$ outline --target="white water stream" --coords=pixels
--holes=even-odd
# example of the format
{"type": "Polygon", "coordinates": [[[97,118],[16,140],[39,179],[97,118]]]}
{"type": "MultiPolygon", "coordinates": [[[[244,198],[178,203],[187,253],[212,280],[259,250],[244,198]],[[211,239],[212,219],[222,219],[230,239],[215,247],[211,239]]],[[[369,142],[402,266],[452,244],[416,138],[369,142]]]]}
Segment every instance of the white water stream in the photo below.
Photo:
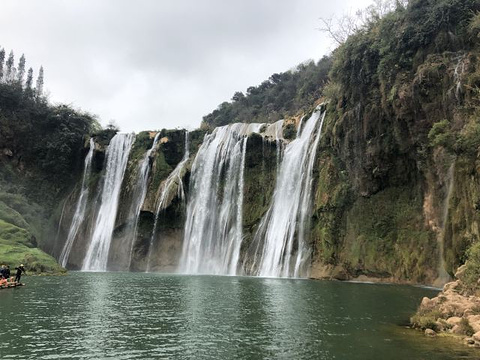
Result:
{"type": "Polygon", "coordinates": [[[83,263],[82,270],[95,271],[106,271],[109,250],[117,214],[119,198],[122,184],[130,151],[135,138],[135,134],[116,134],[111,140],[106,153],[106,169],[101,199],[101,204],[96,219],[93,234],[85,257],[83,263]]]}
{"type": "Polygon", "coordinates": [[[244,169],[247,140],[247,136],[253,132],[259,132],[263,124],[242,124],[238,123],[216,128],[212,134],[207,135],[194,160],[189,188],[190,194],[187,209],[183,249],[179,267],[180,273],[235,275],[238,270],[240,250],[243,235],[242,226],[243,197],[244,185],[244,169]]]}
{"type": "Polygon", "coordinates": [[[254,244],[257,244],[257,252],[254,257],[252,266],[249,270],[250,274],[268,277],[301,277],[306,276],[306,270],[310,256],[310,251],[305,240],[305,231],[310,215],[312,196],[313,168],[316,152],[321,134],[321,130],[325,114],[317,108],[304,125],[300,124],[297,138],[286,146],[278,173],[272,202],[269,209],[260,224],[254,238],[254,244]]]}
{"type": "Polygon", "coordinates": [[[155,236],[157,231],[159,216],[162,211],[166,208],[176,193],[171,190],[177,185],[177,195],[181,200],[185,200],[185,195],[182,177],[189,158],[189,136],[188,131],[185,131],[185,137],[184,156],[167,178],[163,183],[159,199],[158,199],[156,208],[154,224],[150,241],[147,259],[146,272],[150,272],[151,258],[155,236]]]}
{"type": "Polygon", "coordinates": [[[130,248],[128,269],[131,265],[133,248],[136,237],[137,239],[138,223],[141,209],[146,197],[148,181],[151,169],[151,157],[152,153],[156,148],[160,135],[160,131],[155,135],[153,143],[150,149],[148,149],[139,165],[138,172],[137,181],[133,195],[133,200],[130,209],[130,218],[132,218],[132,230],[130,234],[130,248]]]}
{"type": "Polygon", "coordinates": [[[70,227],[66,241],[59,258],[59,263],[64,267],[67,265],[69,256],[78,231],[84,220],[88,198],[89,191],[87,181],[91,171],[91,165],[95,146],[93,138],[91,138],[89,143],[90,147],[84,162],[84,170],[80,193],[70,227]]]}

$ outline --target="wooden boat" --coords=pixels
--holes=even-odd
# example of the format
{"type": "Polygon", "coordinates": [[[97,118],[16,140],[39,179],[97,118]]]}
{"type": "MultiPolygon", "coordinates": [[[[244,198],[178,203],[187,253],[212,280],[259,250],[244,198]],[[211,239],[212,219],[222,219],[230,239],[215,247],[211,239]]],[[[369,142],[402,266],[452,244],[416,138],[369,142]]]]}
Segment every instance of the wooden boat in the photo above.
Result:
{"type": "Polygon", "coordinates": [[[13,288],[21,286],[25,286],[27,284],[21,283],[10,283],[6,286],[0,286],[0,290],[3,289],[13,288]]]}

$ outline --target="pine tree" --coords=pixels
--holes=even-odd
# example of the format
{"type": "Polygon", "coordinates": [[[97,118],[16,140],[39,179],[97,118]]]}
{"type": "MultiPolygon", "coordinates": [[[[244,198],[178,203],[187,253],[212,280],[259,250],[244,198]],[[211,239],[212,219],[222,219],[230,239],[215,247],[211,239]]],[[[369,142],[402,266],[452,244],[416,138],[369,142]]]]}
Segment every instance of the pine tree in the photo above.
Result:
{"type": "Polygon", "coordinates": [[[13,51],[11,51],[8,58],[6,62],[5,81],[7,82],[11,80],[12,78],[12,74],[14,71],[14,66],[13,68],[14,62],[14,56],[13,51]]]}
{"type": "Polygon", "coordinates": [[[23,83],[25,72],[25,64],[26,62],[24,54],[22,54],[18,64],[18,68],[16,76],[17,80],[20,84],[24,84],[23,83]]]}
{"type": "Polygon", "coordinates": [[[0,82],[3,78],[3,69],[5,57],[5,49],[1,48],[3,49],[0,49],[0,82]]]}
{"type": "Polygon", "coordinates": [[[41,66],[39,71],[38,78],[37,77],[35,92],[37,97],[38,97],[42,96],[43,92],[44,77],[44,73],[43,66],[41,66]]]}
{"type": "Polygon", "coordinates": [[[28,71],[25,86],[25,91],[28,96],[32,95],[33,91],[32,87],[33,81],[33,69],[30,67],[28,71]]]}

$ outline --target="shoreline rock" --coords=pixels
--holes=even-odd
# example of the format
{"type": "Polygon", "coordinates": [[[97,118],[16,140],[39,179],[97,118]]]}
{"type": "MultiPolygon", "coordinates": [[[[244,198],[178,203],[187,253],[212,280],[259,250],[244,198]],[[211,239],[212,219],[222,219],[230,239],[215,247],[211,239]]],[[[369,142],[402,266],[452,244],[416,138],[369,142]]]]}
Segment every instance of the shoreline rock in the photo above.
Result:
{"type": "Polygon", "coordinates": [[[424,297],[416,313],[410,320],[413,327],[422,331],[428,336],[434,336],[438,333],[462,337],[463,343],[471,347],[480,348],[480,297],[468,290],[463,281],[466,265],[462,265],[455,274],[456,280],[445,284],[442,290],[437,296],[432,298],[424,297]]]}

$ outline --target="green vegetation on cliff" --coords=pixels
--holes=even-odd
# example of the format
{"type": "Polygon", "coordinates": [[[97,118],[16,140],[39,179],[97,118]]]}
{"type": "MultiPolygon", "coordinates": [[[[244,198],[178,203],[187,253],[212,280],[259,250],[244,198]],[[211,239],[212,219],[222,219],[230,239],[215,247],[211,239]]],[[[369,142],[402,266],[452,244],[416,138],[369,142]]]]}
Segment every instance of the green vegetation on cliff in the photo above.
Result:
{"type": "Polygon", "coordinates": [[[42,94],[43,82],[43,69],[39,72],[36,88],[32,87],[33,70],[28,72],[26,81],[21,73],[25,68],[25,57],[20,58],[15,77],[13,74],[13,52],[4,65],[0,50],[0,214],[0,262],[14,265],[18,262],[24,262],[28,270],[42,272],[61,271],[54,259],[35,247],[50,251],[55,236],[56,226],[52,216],[60,216],[61,209],[59,203],[61,199],[71,192],[82,170],[85,153],[84,144],[89,133],[99,130],[99,126],[94,117],[65,105],[51,105],[42,94]]]}
{"type": "Polygon", "coordinates": [[[232,102],[224,102],[215,110],[203,118],[203,125],[209,127],[223,126],[230,123],[239,122],[249,123],[258,122],[274,122],[289,116],[296,115],[301,109],[312,107],[313,103],[320,97],[322,88],[327,80],[332,61],[331,57],[324,57],[319,62],[308,61],[287,72],[275,74],[258,86],[252,86],[247,89],[247,93],[237,92],[232,96],[232,102]]]}

